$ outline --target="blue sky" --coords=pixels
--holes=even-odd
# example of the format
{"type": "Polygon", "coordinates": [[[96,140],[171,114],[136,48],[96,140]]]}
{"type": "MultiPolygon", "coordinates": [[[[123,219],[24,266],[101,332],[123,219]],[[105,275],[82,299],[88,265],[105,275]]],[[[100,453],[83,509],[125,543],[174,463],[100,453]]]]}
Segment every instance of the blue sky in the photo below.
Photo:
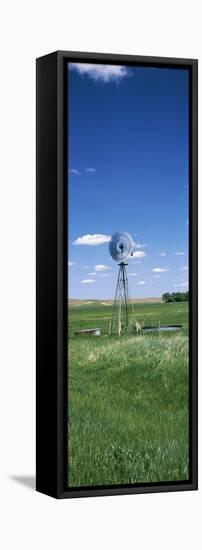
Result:
{"type": "Polygon", "coordinates": [[[159,296],[164,292],[185,291],[188,287],[188,132],[188,71],[184,69],[175,69],[139,67],[125,67],[85,64],[71,64],[68,68],[68,203],[69,223],[68,227],[69,297],[85,299],[110,299],[114,297],[118,268],[109,255],[108,242],[111,235],[119,229],[131,233],[136,245],[134,256],[128,260],[128,272],[131,297],[142,297],[159,296]]]}

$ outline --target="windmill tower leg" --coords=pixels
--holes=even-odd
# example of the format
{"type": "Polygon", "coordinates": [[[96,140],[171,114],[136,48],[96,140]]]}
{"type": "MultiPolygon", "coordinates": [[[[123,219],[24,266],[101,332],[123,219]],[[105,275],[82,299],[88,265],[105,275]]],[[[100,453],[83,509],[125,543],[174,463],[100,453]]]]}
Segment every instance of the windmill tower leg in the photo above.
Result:
{"type": "Polygon", "coordinates": [[[123,294],[124,312],[125,323],[125,327],[128,328],[128,288],[128,281],[126,269],[125,264],[124,264],[120,266],[120,268],[122,271],[122,278],[123,294]]]}
{"type": "Polygon", "coordinates": [[[110,325],[110,332],[112,335],[116,321],[117,307],[119,307],[118,327],[118,333],[120,336],[120,331],[119,316],[121,319],[121,313],[120,308],[121,310],[120,291],[120,268],[119,270],[117,282],[114,301],[113,307],[112,318],[110,325]]]}
{"type": "Polygon", "coordinates": [[[134,315],[133,309],[129,299],[128,282],[126,267],[127,263],[121,262],[119,265],[119,269],[116,289],[114,303],[113,305],[112,318],[109,331],[110,334],[116,333],[120,336],[122,332],[126,332],[129,327],[130,315],[134,315]]]}

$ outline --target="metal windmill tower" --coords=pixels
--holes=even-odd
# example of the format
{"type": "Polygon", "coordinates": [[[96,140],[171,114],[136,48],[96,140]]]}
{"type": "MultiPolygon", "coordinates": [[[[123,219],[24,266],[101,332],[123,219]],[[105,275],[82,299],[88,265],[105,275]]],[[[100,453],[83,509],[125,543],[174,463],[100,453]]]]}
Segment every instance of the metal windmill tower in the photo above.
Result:
{"type": "Polygon", "coordinates": [[[111,322],[109,328],[109,334],[113,334],[118,333],[119,337],[123,333],[127,333],[131,328],[137,329],[137,324],[132,303],[129,294],[129,289],[127,272],[126,267],[128,265],[125,261],[132,253],[134,248],[134,244],[131,236],[125,232],[117,232],[112,237],[109,244],[109,251],[112,258],[118,263],[119,269],[114,301],[111,322]]]}

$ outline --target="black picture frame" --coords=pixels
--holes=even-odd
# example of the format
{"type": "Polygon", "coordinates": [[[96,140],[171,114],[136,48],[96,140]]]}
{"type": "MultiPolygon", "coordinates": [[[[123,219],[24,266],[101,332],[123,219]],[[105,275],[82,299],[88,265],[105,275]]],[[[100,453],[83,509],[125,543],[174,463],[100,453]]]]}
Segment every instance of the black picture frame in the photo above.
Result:
{"type": "Polygon", "coordinates": [[[197,219],[198,202],[197,195],[198,173],[198,61],[194,59],[182,59],[94,53],[87,53],[58,51],[37,59],[36,66],[36,100],[37,104],[36,121],[36,184],[37,230],[36,234],[37,254],[36,286],[37,296],[36,335],[37,342],[36,357],[36,490],[57,498],[63,498],[189,490],[196,490],[198,486],[198,373],[197,368],[198,292],[197,271],[198,260],[197,245],[198,240],[197,219]],[[190,478],[187,482],[140,484],[129,486],[116,486],[70,489],[66,488],[67,444],[67,324],[66,302],[67,282],[67,175],[68,160],[67,155],[67,139],[66,122],[67,118],[66,97],[66,62],[106,63],[162,67],[185,67],[189,69],[189,161],[189,258],[190,280],[190,330],[189,334],[190,346],[190,399],[189,403],[190,423],[189,439],[190,451],[190,478]]]}

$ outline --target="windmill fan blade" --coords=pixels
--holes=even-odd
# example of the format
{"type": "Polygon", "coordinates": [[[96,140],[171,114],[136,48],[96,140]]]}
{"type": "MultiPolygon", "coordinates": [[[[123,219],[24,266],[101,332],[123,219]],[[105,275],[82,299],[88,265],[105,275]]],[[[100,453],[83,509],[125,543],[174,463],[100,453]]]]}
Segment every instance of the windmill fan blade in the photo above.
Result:
{"type": "Polygon", "coordinates": [[[134,243],[132,238],[131,235],[126,232],[122,231],[124,232],[117,232],[113,234],[111,239],[109,243],[109,251],[111,256],[115,261],[120,262],[126,260],[126,259],[131,253],[134,247],[134,243]]]}

